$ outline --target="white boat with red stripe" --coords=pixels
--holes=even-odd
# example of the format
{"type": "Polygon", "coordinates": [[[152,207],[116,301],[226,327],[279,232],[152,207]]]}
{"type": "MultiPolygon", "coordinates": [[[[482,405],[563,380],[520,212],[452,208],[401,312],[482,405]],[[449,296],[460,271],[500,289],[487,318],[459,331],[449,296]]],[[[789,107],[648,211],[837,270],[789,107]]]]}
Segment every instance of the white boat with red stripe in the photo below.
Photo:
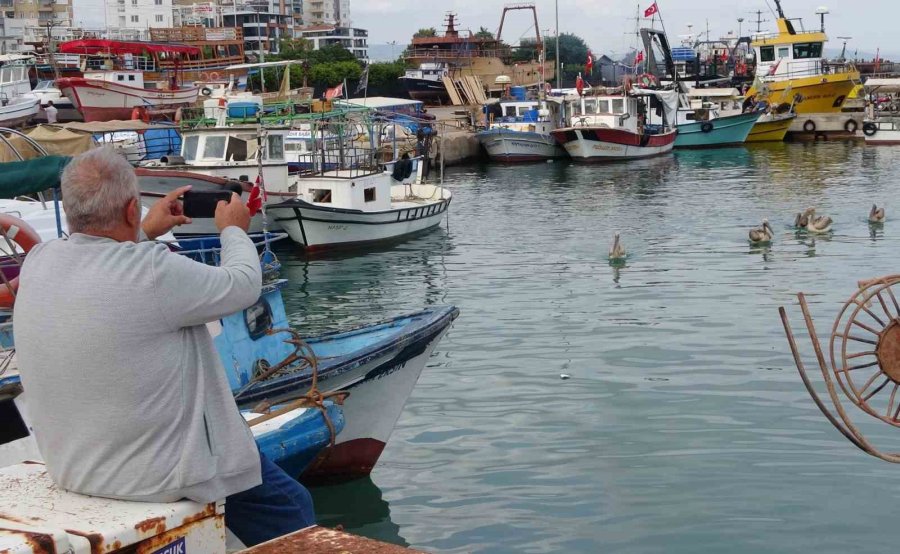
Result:
{"type": "Polygon", "coordinates": [[[562,145],[573,160],[581,162],[599,162],[643,158],[666,154],[673,150],[677,132],[673,125],[678,99],[676,91],[641,89],[636,87],[618,94],[570,98],[564,104],[567,113],[568,126],[551,132],[555,139],[562,145]],[[649,114],[660,107],[663,115],[661,124],[649,124],[649,114]]]}
{"type": "Polygon", "coordinates": [[[189,107],[196,102],[200,91],[199,87],[179,87],[171,89],[149,89],[144,87],[143,71],[124,70],[111,71],[86,72],[83,77],[66,77],[57,79],[56,84],[59,89],[83,115],[86,122],[130,119],[150,117],[155,113],[166,112],[173,114],[180,107],[189,107]]]}

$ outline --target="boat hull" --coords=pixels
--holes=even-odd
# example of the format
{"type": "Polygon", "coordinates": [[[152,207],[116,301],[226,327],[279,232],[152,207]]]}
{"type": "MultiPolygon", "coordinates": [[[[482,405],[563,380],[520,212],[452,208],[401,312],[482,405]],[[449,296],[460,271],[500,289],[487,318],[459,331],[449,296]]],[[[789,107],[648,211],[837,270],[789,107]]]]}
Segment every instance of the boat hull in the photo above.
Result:
{"type": "Polygon", "coordinates": [[[449,95],[443,82],[439,81],[406,77],[399,77],[402,85],[411,99],[426,102],[448,103],[450,99],[449,95]]]}
{"type": "Polygon", "coordinates": [[[885,146],[890,145],[900,145],[900,126],[896,125],[891,121],[879,121],[871,122],[866,122],[866,127],[863,129],[865,138],[865,144],[874,146],[881,145],[885,146]],[[866,132],[866,128],[870,129],[874,124],[874,131],[866,132]]]}
{"type": "Polygon", "coordinates": [[[710,121],[689,123],[678,125],[678,131],[675,143],[675,148],[691,148],[716,147],[743,144],[761,115],[760,113],[750,113],[716,118],[710,121]]]}
{"type": "Polygon", "coordinates": [[[487,153],[490,159],[506,163],[542,161],[566,156],[565,151],[552,136],[535,132],[517,131],[499,128],[478,132],[477,137],[487,153]]]}
{"type": "Polygon", "coordinates": [[[766,119],[765,115],[755,124],[747,138],[746,142],[780,142],[784,140],[791,125],[797,116],[792,114],[787,116],[778,116],[773,119],[766,119]]]}
{"type": "Polygon", "coordinates": [[[674,146],[676,135],[675,131],[652,135],[641,135],[624,130],[604,128],[575,127],[556,130],[552,134],[563,146],[571,158],[576,162],[594,163],[653,157],[671,152],[674,146]]]}
{"type": "MultiPolygon", "coordinates": [[[[807,114],[839,113],[859,81],[860,77],[858,72],[843,72],[825,75],[819,75],[786,80],[766,82],[769,93],[766,100],[771,104],[775,105],[794,102],[794,111],[801,116],[807,114]]],[[[748,98],[758,92],[754,86],[747,93],[748,98]]]]}
{"type": "MultiPolygon", "coordinates": [[[[323,450],[302,476],[305,482],[336,482],[368,475],[376,464],[408,397],[434,349],[459,313],[455,307],[435,307],[370,326],[342,333],[333,333],[305,339],[319,359],[318,388],[323,392],[345,391],[351,393],[341,406],[346,423],[334,446],[323,450]]],[[[244,390],[238,385],[248,377],[229,375],[233,386],[238,386],[236,398],[240,406],[252,406],[261,402],[280,403],[305,395],[309,389],[311,374],[306,370],[299,373],[285,375],[254,384],[244,390]]],[[[227,368],[240,362],[230,364],[232,355],[219,349],[227,368]]],[[[276,322],[282,317],[282,309],[271,303],[276,322]]],[[[267,350],[264,338],[258,340],[262,352],[267,350]]],[[[284,337],[274,336],[272,340],[282,341],[284,337]]],[[[232,341],[237,349],[242,343],[232,341]]]]}
{"type": "Polygon", "coordinates": [[[0,126],[5,127],[17,127],[27,123],[36,117],[40,108],[39,100],[35,98],[20,97],[15,99],[11,102],[4,106],[0,106],[0,126]]]}
{"type": "Polygon", "coordinates": [[[862,129],[864,116],[864,112],[840,112],[837,113],[799,114],[788,129],[788,138],[792,140],[842,139],[851,139],[862,138],[858,131],[862,129]]]}
{"type": "Polygon", "coordinates": [[[324,207],[296,199],[268,206],[267,211],[276,223],[297,243],[309,251],[360,246],[371,243],[398,240],[426,231],[438,225],[449,207],[451,199],[449,192],[443,191],[443,199],[439,188],[429,185],[400,185],[410,187],[420,192],[417,196],[434,199],[417,205],[377,212],[370,212],[324,207]]]}
{"type": "Polygon", "coordinates": [[[133,108],[142,107],[152,111],[175,110],[180,107],[187,107],[196,103],[200,90],[199,86],[174,90],[151,90],[127,86],[100,80],[71,77],[56,80],[57,87],[83,115],[86,122],[131,119],[133,108]]]}

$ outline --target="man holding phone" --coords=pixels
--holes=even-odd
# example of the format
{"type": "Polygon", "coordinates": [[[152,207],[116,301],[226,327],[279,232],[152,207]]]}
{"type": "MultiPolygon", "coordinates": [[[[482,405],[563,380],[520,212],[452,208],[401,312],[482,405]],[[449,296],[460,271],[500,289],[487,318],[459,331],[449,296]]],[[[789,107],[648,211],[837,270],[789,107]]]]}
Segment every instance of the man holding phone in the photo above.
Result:
{"type": "Polygon", "coordinates": [[[215,206],[214,221],[221,235],[222,254],[219,268],[202,264],[170,251],[166,245],[139,240],[144,236],[151,240],[189,221],[178,199],[189,187],[173,191],[156,203],[142,222],[137,176],[124,158],[112,149],[100,148],[78,156],[69,163],[62,175],[63,204],[71,237],[36,245],[23,264],[14,314],[17,354],[24,387],[28,418],[52,479],[60,488],[83,494],[136,501],[169,502],[187,498],[204,503],[226,498],[226,524],[243,543],[251,545],[315,524],[311,498],[307,490],[262,456],[238,410],[206,324],[253,305],[261,292],[261,269],[255,246],[246,234],[251,216],[236,194],[215,206]]]}

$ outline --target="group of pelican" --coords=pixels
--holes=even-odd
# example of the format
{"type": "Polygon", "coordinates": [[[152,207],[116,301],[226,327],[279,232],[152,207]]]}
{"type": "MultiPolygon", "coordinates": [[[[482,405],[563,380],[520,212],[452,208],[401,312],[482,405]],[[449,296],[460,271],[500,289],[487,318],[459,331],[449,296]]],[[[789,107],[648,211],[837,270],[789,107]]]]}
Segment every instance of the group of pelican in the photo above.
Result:
{"type": "MultiPolygon", "coordinates": [[[[811,207],[802,212],[797,214],[794,223],[794,229],[803,230],[815,234],[825,234],[831,232],[833,221],[831,217],[825,215],[817,216],[815,207],[811,207]]],[[[774,232],[767,219],[764,219],[760,227],[754,228],[749,231],[749,239],[752,244],[768,244],[774,239],[774,232]]],[[[620,232],[615,232],[613,242],[609,252],[608,259],[612,262],[624,262],[627,258],[627,253],[620,240],[620,232]]],[[[873,204],[868,217],[868,222],[872,225],[879,225],[885,222],[885,209],[873,204]]]]}
{"type": "MultiPolygon", "coordinates": [[[[831,217],[824,215],[817,215],[815,207],[811,207],[802,212],[797,214],[794,223],[794,228],[799,231],[804,230],[812,234],[825,234],[831,232],[833,221],[831,217]]],[[[764,219],[761,226],[749,231],[749,239],[752,244],[765,244],[771,242],[774,237],[774,233],[768,221],[764,219]]],[[[878,225],[883,223],[885,219],[885,209],[873,204],[868,217],[868,222],[872,225],[878,225]]]]}

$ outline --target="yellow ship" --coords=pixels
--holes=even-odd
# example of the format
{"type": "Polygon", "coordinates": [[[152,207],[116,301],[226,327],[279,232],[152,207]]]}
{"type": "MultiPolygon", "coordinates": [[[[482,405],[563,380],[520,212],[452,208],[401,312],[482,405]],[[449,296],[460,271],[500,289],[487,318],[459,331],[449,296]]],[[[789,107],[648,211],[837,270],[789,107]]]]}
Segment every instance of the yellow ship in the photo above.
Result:
{"type": "Polygon", "coordinates": [[[792,22],[785,17],[779,0],[775,0],[778,11],[778,32],[776,36],[758,37],[752,43],[756,56],[756,81],[747,94],[757,96],[757,100],[769,100],[770,104],[778,103],[788,93],[793,95],[794,110],[798,115],[811,114],[835,114],[841,112],[844,104],[860,81],[860,74],[852,65],[829,63],[823,53],[827,37],[823,31],[807,32],[796,32],[792,22]]]}

